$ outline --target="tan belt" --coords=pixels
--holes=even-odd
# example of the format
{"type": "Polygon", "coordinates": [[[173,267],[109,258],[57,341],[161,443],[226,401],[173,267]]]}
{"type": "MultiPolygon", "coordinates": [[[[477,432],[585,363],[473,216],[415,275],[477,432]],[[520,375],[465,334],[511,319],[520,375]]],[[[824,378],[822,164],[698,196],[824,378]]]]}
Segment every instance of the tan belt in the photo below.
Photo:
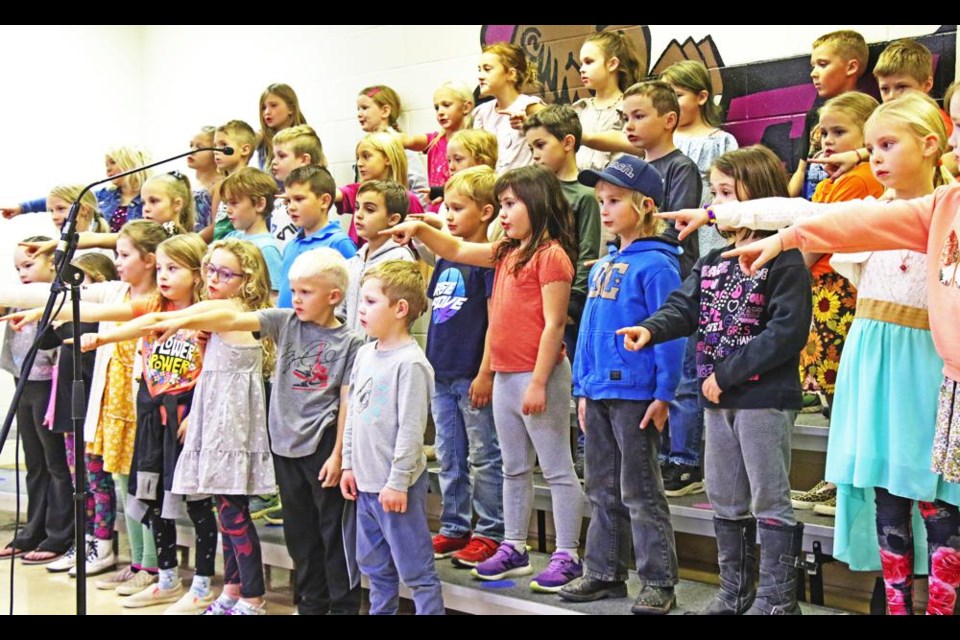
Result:
{"type": "Polygon", "coordinates": [[[881,301],[861,298],[857,301],[856,314],[857,318],[877,320],[911,328],[926,330],[930,329],[928,310],[886,301],[881,301]]]}

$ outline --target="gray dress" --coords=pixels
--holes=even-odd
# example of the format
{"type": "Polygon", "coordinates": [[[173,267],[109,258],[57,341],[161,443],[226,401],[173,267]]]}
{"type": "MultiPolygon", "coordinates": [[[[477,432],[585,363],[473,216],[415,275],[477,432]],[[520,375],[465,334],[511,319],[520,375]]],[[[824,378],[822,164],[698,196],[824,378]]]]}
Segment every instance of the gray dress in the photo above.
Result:
{"type": "Polygon", "coordinates": [[[215,333],[210,338],[205,351],[202,373],[196,385],[186,439],[176,467],[172,492],[179,494],[259,495],[276,492],[276,481],[267,432],[265,397],[262,370],[263,352],[260,345],[229,345],[215,333]]]}

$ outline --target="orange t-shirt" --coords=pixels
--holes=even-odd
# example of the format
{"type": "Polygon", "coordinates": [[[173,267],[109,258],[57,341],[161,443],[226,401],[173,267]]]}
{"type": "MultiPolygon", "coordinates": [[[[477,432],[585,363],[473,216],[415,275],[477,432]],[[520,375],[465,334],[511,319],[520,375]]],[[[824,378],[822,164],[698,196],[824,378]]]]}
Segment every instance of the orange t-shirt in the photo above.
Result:
{"type": "MultiPolygon", "coordinates": [[[[552,241],[537,251],[529,262],[514,276],[513,271],[519,251],[514,250],[496,265],[489,323],[491,334],[491,366],[494,371],[503,373],[530,372],[535,368],[540,341],[545,325],[543,310],[542,286],[559,281],[572,283],[575,270],[570,259],[558,243],[552,241]]],[[[566,355],[561,347],[561,359],[566,355]]]]}
{"type": "MultiPolygon", "coordinates": [[[[821,181],[817,186],[811,201],[819,203],[827,203],[860,200],[869,197],[879,198],[885,190],[883,186],[874,176],[869,161],[857,165],[854,169],[835,180],[831,178],[821,181]]],[[[811,273],[814,278],[834,270],[829,264],[832,254],[825,254],[811,269],[811,273]]]]}

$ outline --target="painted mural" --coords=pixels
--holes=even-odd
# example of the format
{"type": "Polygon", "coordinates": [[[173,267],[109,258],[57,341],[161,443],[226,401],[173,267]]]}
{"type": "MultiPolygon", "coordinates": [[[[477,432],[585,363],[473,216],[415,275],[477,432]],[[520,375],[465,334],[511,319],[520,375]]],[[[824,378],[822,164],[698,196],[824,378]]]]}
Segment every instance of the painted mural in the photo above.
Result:
{"type": "MultiPolygon", "coordinates": [[[[721,96],[721,105],[726,115],[726,129],[737,138],[741,146],[762,143],[774,150],[792,170],[799,155],[805,115],[815,105],[817,95],[809,79],[809,57],[805,55],[727,67],[723,62],[722,54],[712,37],[672,39],[662,51],[652,51],[650,25],[483,25],[479,39],[482,45],[509,42],[519,45],[537,65],[540,84],[539,92],[547,102],[569,103],[589,95],[580,82],[578,51],[586,36],[597,31],[621,30],[632,40],[639,54],[642,70],[653,77],[675,62],[686,59],[700,60],[711,72],[715,93],[721,96]]],[[[952,80],[956,62],[956,25],[943,25],[933,33],[916,38],[934,53],[935,65],[933,97],[938,98],[952,80]]],[[[868,72],[861,80],[861,90],[878,96],[873,76],[868,72]]],[[[868,71],[888,42],[871,43],[868,71]]]]}

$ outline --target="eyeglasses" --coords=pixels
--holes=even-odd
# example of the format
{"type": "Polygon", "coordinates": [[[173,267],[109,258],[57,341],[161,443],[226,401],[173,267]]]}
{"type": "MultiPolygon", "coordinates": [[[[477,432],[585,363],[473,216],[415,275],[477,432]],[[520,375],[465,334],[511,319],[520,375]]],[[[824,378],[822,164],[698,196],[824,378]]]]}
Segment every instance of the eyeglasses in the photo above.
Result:
{"type": "Polygon", "coordinates": [[[204,270],[205,275],[207,279],[212,279],[215,275],[219,281],[226,284],[230,282],[235,277],[241,277],[243,273],[237,273],[225,268],[218,268],[211,264],[208,264],[204,270]]]}

